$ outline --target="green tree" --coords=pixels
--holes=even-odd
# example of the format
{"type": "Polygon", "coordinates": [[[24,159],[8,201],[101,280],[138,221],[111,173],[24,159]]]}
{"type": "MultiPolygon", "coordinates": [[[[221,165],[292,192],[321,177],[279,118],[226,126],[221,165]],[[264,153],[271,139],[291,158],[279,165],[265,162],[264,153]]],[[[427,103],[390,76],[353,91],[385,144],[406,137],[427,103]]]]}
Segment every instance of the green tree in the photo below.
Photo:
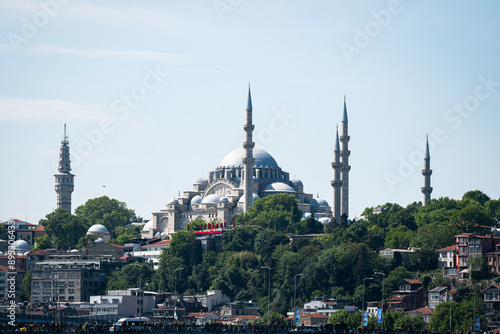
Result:
{"type": "Polygon", "coordinates": [[[129,288],[140,288],[144,289],[151,281],[154,271],[148,264],[137,262],[124,266],[121,270],[112,272],[108,277],[107,276],[108,280],[106,290],[125,290],[129,288]]]}
{"type": "Polygon", "coordinates": [[[489,231],[490,227],[494,226],[494,221],[490,216],[486,208],[478,203],[469,199],[463,199],[466,203],[465,207],[461,209],[454,214],[451,219],[452,224],[456,229],[467,233],[471,233],[476,232],[480,234],[483,234],[489,231]]]}
{"type": "Polygon", "coordinates": [[[46,215],[46,219],[42,219],[39,223],[43,226],[45,231],[49,236],[53,236],[60,249],[68,250],[76,246],[80,238],[86,234],[86,229],[82,221],[79,217],[73,215],[63,208],[58,208],[53,212],[46,215]]]}
{"type": "Polygon", "coordinates": [[[34,249],[54,249],[58,247],[58,241],[55,237],[51,237],[49,234],[45,234],[44,236],[36,238],[35,241],[34,249]]]}
{"type": "Polygon", "coordinates": [[[483,206],[490,200],[490,199],[491,198],[484,193],[478,190],[472,190],[474,191],[469,191],[464,194],[462,198],[462,200],[467,198],[472,200],[478,203],[483,206]]]}
{"type": "Polygon", "coordinates": [[[323,233],[323,224],[321,223],[313,217],[309,217],[305,219],[304,219],[297,223],[295,223],[293,227],[294,229],[295,234],[299,235],[312,234],[316,234],[323,233]]]}
{"type": "Polygon", "coordinates": [[[417,271],[431,271],[437,269],[438,263],[438,254],[436,251],[428,249],[418,249],[413,252],[409,257],[411,264],[412,270],[417,271]]]}
{"type": "Polygon", "coordinates": [[[350,312],[344,309],[342,309],[331,314],[328,320],[329,325],[330,324],[347,324],[349,328],[356,328],[360,326],[362,320],[362,316],[361,312],[350,312]]]}
{"type": "Polygon", "coordinates": [[[284,231],[295,223],[301,220],[302,214],[297,205],[297,201],[293,195],[283,194],[275,194],[258,199],[254,202],[254,206],[250,208],[246,214],[241,214],[237,216],[237,223],[242,221],[249,222],[255,220],[259,221],[265,227],[273,229],[276,231],[284,231]]]}
{"type": "Polygon", "coordinates": [[[86,248],[94,244],[98,237],[97,235],[89,234],[87,234],[79,239],[77,246],[76,244],[76,249],[86,248]]]}
{"type": "Polygon", "coordinates": [[[203,253],[202,246],[200,241],[196,239],[196,235],[194,231],[181,230],[172,235],[172,240],[170,245],[167,251],[168,254],[181,259],[186,270],[188,275],[191,274],[192,267],[202,262],[203,257],[203,253]]]}
{"type": "Polygon", "coordinates": [[[28,301],[30,300],[31,292],[31,284],[32,272],[28,271],[23,278],[20,288],[20,299],[23,301],[28,301]]]}
{"type": "Polygon", "coordinates": [[[128,209],[126,204],[115,199],[111,199],[106,196],[96,198],[87,200],[85,204],[80,206],[75,209],[75,215],[86,222],[87,228],[95,224],[101,224],[105,226],[111,234],[111,238],[116,238],[117,234],[114,229],[119,226],[125,226],[130,224],[135,221],[139,221],[142,219],[136,216],[135,211],[131,209],[128,209]]]}
{"type": "MultiPolygon", "coordinates": [[[[285,319],[285,317],[281,314],[277,312],[270,312],[269,319],[269,323],[271,326],[275,325],[282,326],[286,324],[285,319]]],[[[268,321],[267,314],[267,310],[266,313],[254,321],[254,324],[266,326],[268,321]]]]}
{"type": "Polygon", "coordinates": [[[116,238],[108,240],[110,241],[108,242],[115,243],[121,245],[123,245],[128,241],[132,239],[139,238],[141,237],[141,226],[128,226],[130,227],[117,226],[114,231],[115,231],[116,238]]]}

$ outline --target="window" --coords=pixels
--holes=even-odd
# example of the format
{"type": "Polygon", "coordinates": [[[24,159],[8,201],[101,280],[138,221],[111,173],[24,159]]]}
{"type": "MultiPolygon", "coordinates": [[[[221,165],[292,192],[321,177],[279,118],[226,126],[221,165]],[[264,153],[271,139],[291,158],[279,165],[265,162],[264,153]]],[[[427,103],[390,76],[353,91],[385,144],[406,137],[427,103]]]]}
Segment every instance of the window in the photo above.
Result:
{"type": "Polygon", "coordinates": [[[68,278],[70,279],[74,279],[75,277],[75,273],[68,273],[68,278]]]}
{"type": "Polygon", "coordinates": [[[68,289],[68,293],[70,294],[74,294],[75,293],[75,289],[68,289]]]}

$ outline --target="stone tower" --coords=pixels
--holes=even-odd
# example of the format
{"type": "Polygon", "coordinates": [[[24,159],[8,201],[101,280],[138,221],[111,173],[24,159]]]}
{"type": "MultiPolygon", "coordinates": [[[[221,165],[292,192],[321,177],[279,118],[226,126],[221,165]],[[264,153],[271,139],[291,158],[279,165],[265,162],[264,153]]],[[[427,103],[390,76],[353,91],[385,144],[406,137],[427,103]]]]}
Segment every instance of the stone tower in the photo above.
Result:
{"type": "Polygon", "coordinates": [[[252,123],[252,107],[250,87],[249,85],[248,96],[246,111],[246,123],[244,126],[244,130],[246,134],[246,139],[242,146],[245,150],[245,157],[243,158],[244,170],[244,194],[245,198],[244,205],[244,212],[247,212],[249,208],[253,205],[253,165],[255,161],[253,154],[253,149],[255,144],[252,140],[252,133],[254,129],[254,125],[252,123]]]}
{"type": "Polygon", "coordinates": [[[346,98],[344,95],[344,106],[342,124],[342,133],[340,137],[341,147],[340,155],[341,159],[342,166],[341,171],[342,188],[341,195],[342,200],[341,209],[341,215],[349,216],[349,172],[351,168],[349,165],[349,160],[350,152],[348,149],[348,144],[350,137],[348,134],[348,121],[346,103],[346,98]]]}
{"type": "Polygon", "coordinates": [[[64,134],[63,139],[61,143],[59,163],[58,169],[59,173],[55,174],[55,189],[57,193],[57,208],[63,208],[71,213],[71,195],[74,189],[74,175],[70,173],[71,169],[70,164],[70,160],[69,143],[68,138],[66,134],[66,123],[64,126],[64,134]]]}
{"type": "Polygon", "coordinates": [[[432,171],[430,168],[430,157],[429,148],[428,137],[427,135],[426,144],[426,150],[424,160],[424,169],[422,170],[422,174],[424,177],[424,185],[421,189],[421,190],[423,194],[423,205],[425,206],[430,199],[430,195],[431,195],[433,189],[431,186],[431,177],[432,171]]]}
{"type": "Polygon", "coordinates": [[[334,177],[331,183],[333,190],[333,217],[336,222],[340,222],[341,210],[341,186],[342,188],[341,173],[342,164],[340,161],[340,148],[338,131],[338,127],[337,125],[336,134],[336,139],[334,151],[334,160],[331,165],[334,170],[334,177]]]}

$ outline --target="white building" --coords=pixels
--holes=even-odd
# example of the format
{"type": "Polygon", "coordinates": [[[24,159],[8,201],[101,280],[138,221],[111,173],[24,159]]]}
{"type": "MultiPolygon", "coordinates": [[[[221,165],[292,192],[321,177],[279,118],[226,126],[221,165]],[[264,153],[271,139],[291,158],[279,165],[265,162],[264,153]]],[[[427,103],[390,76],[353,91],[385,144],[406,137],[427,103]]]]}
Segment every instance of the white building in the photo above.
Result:
{"type": "Polygon", "coordinates": [[[155,298],[153,293],[149,294],[138,288],[131,288],[126,290],[109,290],[107,295],[94,296],[90,296],[90,302],[87,304],[79,304],[80,308],[90,309],[92,315],[98,315],[113,314],[122,317],[133,317],[150,313],[152,313],[153,309],[155,306],[155,298]]]}
{"type": "Polygon", "coordinates": [[[207,295],[197,295],[195,296],[196,300],[200,301],[202,305],[202,306],[206,307],[208,312],[212,312],[212,311],[215,306],[222,305],[226,304],[231,302],[231,300],[228,296],[224,295],[221,291],[217,290],[208,290],[206,294],[207,295]]]}
{"type": "Polygon", "coordinates": [[[171,240],[160,240],[162,241],[141,246],[137,250],[133,251],[133,257],[139,257],[146,258],[149,262],[153,264],[154,269],[157,271],[160,258],[162,251],[170,246],[171,240]]]}
{"type": "Polygon", "coordinates": [[[454,262],[455,246],[450,246],[437,250],[438,254],[438,268],[440,269],[453,268],[454,266],[454,262]]]}

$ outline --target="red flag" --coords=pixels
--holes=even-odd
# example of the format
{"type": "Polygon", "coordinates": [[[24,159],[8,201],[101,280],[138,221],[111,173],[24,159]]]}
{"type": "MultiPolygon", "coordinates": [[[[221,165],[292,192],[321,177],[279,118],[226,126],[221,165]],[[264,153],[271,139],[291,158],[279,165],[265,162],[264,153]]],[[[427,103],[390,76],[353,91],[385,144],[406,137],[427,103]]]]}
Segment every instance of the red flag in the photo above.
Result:
{"type": "Polygon", "coordinates": [[[244,224],[246,223],[242,222],[242,226],[244,226],[244,224]]]}
{"type": "Polygon", "coordinates": [[[187,229],[189,232],[189,224],[187,224],[187,229]]]}
{"type": "Polygon", "coordinates": [[[233,223],[233,227],[237,226],[236,225],[234,221],[233,223]]]}

